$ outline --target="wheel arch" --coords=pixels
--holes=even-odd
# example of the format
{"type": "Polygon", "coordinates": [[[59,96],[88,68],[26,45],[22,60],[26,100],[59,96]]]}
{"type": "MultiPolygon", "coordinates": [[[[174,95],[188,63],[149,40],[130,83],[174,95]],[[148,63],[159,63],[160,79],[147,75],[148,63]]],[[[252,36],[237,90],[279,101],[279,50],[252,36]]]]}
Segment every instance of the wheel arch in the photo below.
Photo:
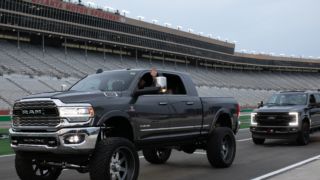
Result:
{"type": "Polygon", "coordinates": [[[222,109],[216,113],[216,116],[215,116],[210,129],[210,133],[217,127],[227,127],[231,129],[233,132],[233,127],[232,116],[230,112],[226,109],[222,109]]]}
{"type": "Polygon", "coordinates": [[[119,137],[126,138],[132,142],[134,141],[135,137],[134,125],[131,120],[130,122],[130,117],[127,113],[119,111],[113,111],[106,114],[98,121],[97,126],[103,127],[104,133],[107,137],[119,137]]]}
{"type": "Polygon", "coordinates": [[[302,124],[305,122],[307,122],[309,125],[310,130],[311,129],[312,123],[310,118],[306,116],[301,120],[301,123],[300,128],[302,128],[302,124]]]}

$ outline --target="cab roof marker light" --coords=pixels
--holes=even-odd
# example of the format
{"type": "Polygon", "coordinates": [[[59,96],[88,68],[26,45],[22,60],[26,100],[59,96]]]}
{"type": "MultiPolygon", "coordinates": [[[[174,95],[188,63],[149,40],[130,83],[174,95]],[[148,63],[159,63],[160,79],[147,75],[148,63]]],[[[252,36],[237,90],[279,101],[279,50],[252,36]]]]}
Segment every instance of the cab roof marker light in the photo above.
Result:
{"type": "Polygon", "coordinates": [[[294,116],[295,117],[295,121],[294,122],[290,122],[289,125],[290,126],[298,126],[298,114],[299,116],[298,112],[289,112],[290,117],[291,116],[294,116]]]}

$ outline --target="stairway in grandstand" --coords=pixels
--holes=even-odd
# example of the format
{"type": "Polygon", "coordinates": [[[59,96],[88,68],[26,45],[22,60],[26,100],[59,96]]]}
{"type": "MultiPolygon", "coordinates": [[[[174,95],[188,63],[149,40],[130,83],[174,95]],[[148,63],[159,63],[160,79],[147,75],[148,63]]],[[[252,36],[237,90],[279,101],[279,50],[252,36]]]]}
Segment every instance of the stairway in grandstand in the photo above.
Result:
{"type": "Polygon", "coordinates": [[[19,50],[15,43],[3,40],[0,40],[0,78],[0,109],[11,107],[15,100],[27,95],[47,91],[59,90],[62,83],[69,86],[85,75],[94,73],[99,68],[106,70],[129,68],[145,68],[156,67],[160,69],[175,70],[189,73],[197,86],[200,95],[207,96],[233,96],[244,106],[250,106],[255,105],[261,100],[265,99],[275,92],[281,90],[313,90],[320,89],[320,74],[312,73],[300,73],[288,72],[284,73],[276,72],[241,71],[221,70],[215,70],[210,68],[194,67],[179,63],[175,66],[173,62],[166,61],[163,67],[162,61],[154,60],[139,59],[138,62],[132,57],[123,56],[121,61],[120,55],[108,55],[104,56],[103,53],[89,51],[86,55],[84,50],[70,49],[65,53],[64,49],[60,48],[46,47],[44,53],[42,47],[23,43],[21,43],[19,50]]]}

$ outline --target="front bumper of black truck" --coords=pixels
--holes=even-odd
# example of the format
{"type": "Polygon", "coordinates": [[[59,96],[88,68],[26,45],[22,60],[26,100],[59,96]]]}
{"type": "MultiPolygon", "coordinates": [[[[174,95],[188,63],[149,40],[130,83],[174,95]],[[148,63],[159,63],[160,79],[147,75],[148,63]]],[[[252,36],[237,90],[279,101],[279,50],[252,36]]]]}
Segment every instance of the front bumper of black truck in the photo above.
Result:
{"type": "Polygon", "coordinates": [[[64,104],[60,99],[42,98],[37,99],[23,99],[16,102],[13,108],[12,128],[9,130],[9,134],[11,142],[11,146],[15,152],[35,152],[59,154],[87,154],[94,150],[100,130],[100,127],[93,127],[92,123],[94,116],[94,111],[92,105],[87,103],[76,103],[64,104]]]}
{"type": "Polygon", "coordinates": [[[286,127],[268,126],[251,126],[250,129],[253,138],[257,138],[274,139],[293,139],[297,138],[299,130],[299,128],[297,127],[286,127]]]}
{"type": "Polygon", "coordinates": [[[11,146],[15,152],[23,151],[24,152],[40,152],[58,154],[87,154],[93,151],[95,147],[100,130],[100,127],[86,127],[84,128],[63,128],[58,131],[54,132],[18,132],[11,129],[9,130],[10,134],[11,146]]]}

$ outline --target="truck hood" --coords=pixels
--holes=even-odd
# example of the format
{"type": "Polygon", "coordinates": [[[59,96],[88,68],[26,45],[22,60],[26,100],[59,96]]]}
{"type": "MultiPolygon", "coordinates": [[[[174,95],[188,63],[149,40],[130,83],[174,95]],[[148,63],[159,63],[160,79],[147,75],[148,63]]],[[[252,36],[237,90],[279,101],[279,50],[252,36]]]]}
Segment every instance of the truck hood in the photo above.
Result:
{"type": "Polygon", "coordinates": [[[302,111],[305,107],[304,105],[298,105],[296,106],[265,106],[261,108],[256,110],[255,112],[298,112],[302,111]]]}
{"type": "Polygon", "coordinates": [[[104,98],[113,98],[121,96],[121,93],[119,92],[108,92],[94,91],[88,92],[70,91],[66,91],[62,92],[54,92],[37,94],[31,95],[24,98],[22,99],[26,99],[45,98],[58,99],[65,103],[88,103],[96,100],[100,100],[104,98]]]}

